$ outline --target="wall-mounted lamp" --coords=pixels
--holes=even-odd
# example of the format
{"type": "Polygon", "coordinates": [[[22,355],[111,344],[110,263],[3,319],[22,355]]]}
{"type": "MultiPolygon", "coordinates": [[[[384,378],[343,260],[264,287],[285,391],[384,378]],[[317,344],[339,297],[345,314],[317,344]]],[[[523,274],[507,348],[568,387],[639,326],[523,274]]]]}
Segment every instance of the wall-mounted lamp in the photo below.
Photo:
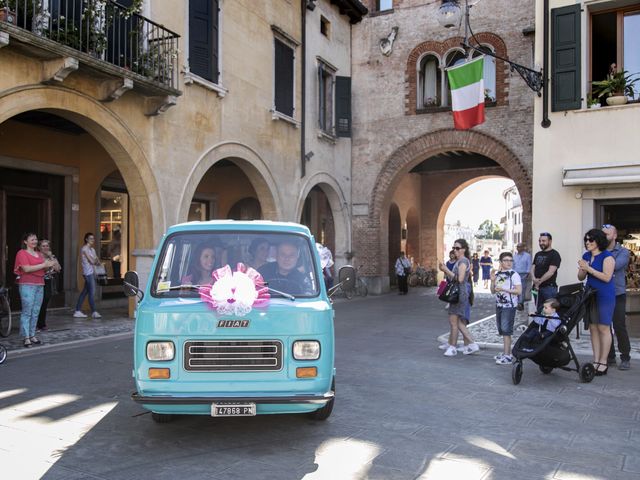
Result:
{"type": "Polygon", "coordinates": [[[480,42],[476,39],[470,24],[470,18],[469,14],[471,8],[481,0],[442,0],[437,17],[438,21],[443,27],[448,28],[456,27],[464,21],[465,33],[462,46],[468,51],[472,49],[481,53],[503,61],[507,63],[512,71],[516,71],[523,79],[526,83],[528,87],[541,96],[541,91],[543,88],[543,75],[541,71],[537,71],[496,55],[488,49],[481,48],[480,42]],[[474,41],[475,46],[469,43],[469,37],[474,41]]]}
{"type": "Polygon", "coordinates": [[[304,155],[306,161],[310,161],[313,156],[314,156],[314,152],[312,151],[310,151],[306,153],[305,156],[304,155]]]}

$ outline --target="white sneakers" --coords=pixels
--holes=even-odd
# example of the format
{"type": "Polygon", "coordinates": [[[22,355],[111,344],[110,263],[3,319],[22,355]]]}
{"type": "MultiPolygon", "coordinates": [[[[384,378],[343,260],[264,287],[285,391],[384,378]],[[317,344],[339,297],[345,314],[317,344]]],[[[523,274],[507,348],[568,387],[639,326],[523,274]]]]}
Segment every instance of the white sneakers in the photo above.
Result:
{"type": "Polygon", "coordinates": [[[472,354],[479,351],[480,349],[479,345],[478,344],[474,342],[462,348],[463,355],[467,355],[472,354]]]}
{"type": "MultiPolygon", "coordinates": [[[[447,343],[443,343],[438,346],[438,349],[445,350],[444,355],[447,356],[453,356],[457,355],[458,349],[456,346],[450,345],[447,343]]],[[[481,349],[478,344],[474,342],[468,345],[461,347],[460,350],[465,355],[473,354],[473,353],[477,352],[481,349]]]]}
{"type": "Polygon", "coordinates": [[[448,345],[445,352],[444,351],[444,356],[456,356],[457,354],[457,349],[456,347],[452,345],[448,345]]]}
{"type": "Polygon", "coordinates": [[[496,359],[496,364],[503,365],[511,365],[513,362],[513,357],[510,355],[501,354],[503,355],[499,356],[501,357],[496,359]]]}
{"type": "MultiPolygon", "coordinates": [[[[88,316],[81,311],[76,311],[73,313],[73,317],[76,318],[87,318],[88,316]]],[[[97,312],[93,312],[91,316],[94,319],[99,319],[103,317],[96,311],[97,312]]]]}

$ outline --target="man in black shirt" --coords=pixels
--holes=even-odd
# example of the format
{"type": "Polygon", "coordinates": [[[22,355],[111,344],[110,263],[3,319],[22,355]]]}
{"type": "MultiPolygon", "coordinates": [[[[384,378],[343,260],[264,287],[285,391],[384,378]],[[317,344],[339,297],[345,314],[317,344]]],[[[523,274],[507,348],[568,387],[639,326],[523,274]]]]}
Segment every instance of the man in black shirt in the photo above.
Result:
{"type": "Polygon", "coordinates": [[[546,299],[553,298],[557,295],[558,289],[556,281],[557,277],[557,271],[561,262],[560,254],[556,250],[552,249],[552,238],[551,234],[547,232],[542,232],[539,237],[539,245],[541,250],[537,252],[534,258],[531,269],[532,288],[537,291],[537,299],[536,308],[538,313],[542,312],[542,307],[546,299]]]}
{"type": "Polygon", "coordinates": [[[258,270],[270,288],[294,295],[305,293],[308,289],[308,283],[304,274],[299,271],[296,267],[300,256],[300,251],[297,245],[291,242],[285,241],[277,246],[276,262],[271,262],[264,265],[258,270]]]}

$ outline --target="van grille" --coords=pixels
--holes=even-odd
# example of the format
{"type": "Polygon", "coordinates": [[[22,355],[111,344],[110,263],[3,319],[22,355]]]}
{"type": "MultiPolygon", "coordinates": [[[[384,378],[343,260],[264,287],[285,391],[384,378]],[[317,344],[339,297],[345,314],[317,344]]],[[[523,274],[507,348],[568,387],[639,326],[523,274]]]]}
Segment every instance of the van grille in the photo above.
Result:
{"type": "Polygon", "coordinates": [[[282,342],[275,340],[237,341],[232,340],[228,341],[187,341],[184,345],[184,368],[188,371],[279,371],[282,367],[282,342]]]}

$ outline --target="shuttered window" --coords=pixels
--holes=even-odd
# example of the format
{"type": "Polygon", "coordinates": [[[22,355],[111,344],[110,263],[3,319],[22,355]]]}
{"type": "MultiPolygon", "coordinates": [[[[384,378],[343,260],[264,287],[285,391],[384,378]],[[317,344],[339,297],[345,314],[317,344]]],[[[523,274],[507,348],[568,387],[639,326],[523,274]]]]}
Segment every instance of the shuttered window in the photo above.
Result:
{"type": "Polygon", "coordinates": [[[580,59],[581,53],[580,4],[577,4],[551,10],[552,30],[551,60],[552,94],[552,111],[561,111],[581,108],[581,63],[580,59]]]}
{"type": "Polygon", "coordinates": [[[189,0],[189,68],[192,73],[201,77],[214,83],[218,83],[219,79],[218,50],[219,7],[218,0],[189,0]]]}
{"type": "Polygon", "coordinates": [[[276,111],[293,118],[294,108],[294,50],[289,46],[277,38],[274,39],[275,47],[275,64],[274,68],[275,74],[274,82],[275,82],[274,102],[276,111]]]}
{"type": "Polygon", "coordinates": [[[335,78],[335,132],[337,137],[351,137],[351,77],[337,76],[335,78]]]}

